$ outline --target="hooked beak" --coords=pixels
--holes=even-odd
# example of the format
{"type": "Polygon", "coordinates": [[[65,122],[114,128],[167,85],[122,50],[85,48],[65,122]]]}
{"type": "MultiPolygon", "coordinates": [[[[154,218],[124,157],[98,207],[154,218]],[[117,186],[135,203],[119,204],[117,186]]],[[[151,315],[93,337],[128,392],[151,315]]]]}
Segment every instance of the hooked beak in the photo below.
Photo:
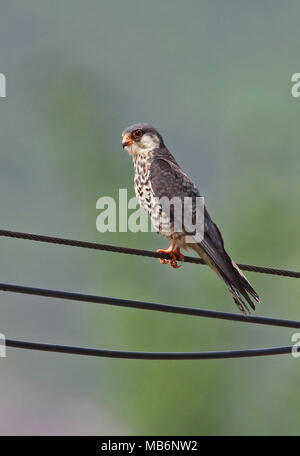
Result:
{"type": "Polygon", "coordinates": [[[122,147],[124,148],[131,145],[134,141],[133,140],[129,135],[125,135],[122,139],[122,147]]]}

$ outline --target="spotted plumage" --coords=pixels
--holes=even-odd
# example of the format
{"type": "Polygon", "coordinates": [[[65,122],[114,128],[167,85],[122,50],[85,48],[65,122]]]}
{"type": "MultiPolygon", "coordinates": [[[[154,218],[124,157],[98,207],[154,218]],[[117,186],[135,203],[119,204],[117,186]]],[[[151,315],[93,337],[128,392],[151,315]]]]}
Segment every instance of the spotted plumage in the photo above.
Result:
{"type": "Polygon", "coordinates": [[[195,235],[195,232],[188,227],[187,220],[188,215],[193,224],[197,227],[199,211],[197,200],[200,196],[199,191],[190,179],[181,169],[172,155],[167,149],[161,136],[154,128],[147,124],[142,123],[133,125],[125,130],[122,135],[122,145],[132,157],[134,166],[134,186],[136,195],[141,205],[151,218],[152,222],[158,231],[171,241],[170,247],[166,250],[157,250],[169,254],[172,259],[168,261],[173,267],[177,267],[177,259],[184,260],[179,248],[192,249],[197,252],[208,265],[222,278],[239,309],[245,313],[249,311],[248,304],[252,309],[256,309],[251,298],[259,302],[259,297],[237,265],[231,259],[225,250],[222,236],[217,226],[212,220],[206,208],[203,211],[203,236],[199,242],[195,235]],[[176,230],[176,212],[172,208],[168,213],[160,202],[165,198],[170,201],[175,197],[182,203],[182,225],[180,231],[176,230]],[[187,206],[186,199],[192,202],[187,206]]]}

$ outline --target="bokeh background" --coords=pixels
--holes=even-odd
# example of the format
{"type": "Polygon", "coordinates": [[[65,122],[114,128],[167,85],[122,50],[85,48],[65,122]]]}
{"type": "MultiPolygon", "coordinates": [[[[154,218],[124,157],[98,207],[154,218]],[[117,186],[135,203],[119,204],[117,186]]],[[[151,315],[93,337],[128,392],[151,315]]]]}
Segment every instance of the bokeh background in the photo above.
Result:
{"type": "MultiPolygon", "coordinates": [[[[0,99],[0,126],[1,148],[0,185],[1,228],[151,249],[167,246],[167,241],[154,234],[110,233],[101,234],[96,231],[96,201],[101,195],[118,196],[118,188],[128,188],[129,197],[134,196],[131,158],[120,148],[120,132],[135,121],[146,121],[156,126],[183,168],[198,184],[213,218],[221,226],[227,249],[237,261],[299,270],[299,184],[300,100],[291,97],[291,74],[299,72],[300,6],[298,1],[156,1],[73,1],[49,2],[11,0],[1,3],[0,28],[0,71],[7,77],[7,98],[0,99]]],[[[167,435],[298,434],[300,421],[299,379],[300,361],[288,356],[234,360],[160,362],[100,359],[9,349],[7,358],[0,361],[0,434],[30,434],[167,435]]],[[[290,345],[293,331],[135,310],[1,293],[0,331],[10,338],[117,349],[159,351],[194,351],[290,345]]],[[[1,238],[1,282],[228,311],[237,311],[223,283],[208,268],[186,264],[176,272],[154,260],[1,238]]],[[[256,314],[293,319],[300,319],[298,280],[247,274],[262,298],[256,314]]]]}

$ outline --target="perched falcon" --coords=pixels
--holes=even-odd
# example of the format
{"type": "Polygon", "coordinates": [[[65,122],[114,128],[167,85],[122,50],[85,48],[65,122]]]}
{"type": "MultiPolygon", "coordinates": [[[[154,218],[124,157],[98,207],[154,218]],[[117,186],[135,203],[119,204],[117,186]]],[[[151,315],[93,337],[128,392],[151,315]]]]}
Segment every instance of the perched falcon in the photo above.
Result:
{"type": "MultiPolygon", "coordinates": [[[[136,195],[141,205],[155,222],[160,232],[172,242],[167,250],[160,249],[156,251],[169,254],[171,258],[168,262],[174,268],[178,267],[177,260],[185,260],[179,249],[193,249],[224,281],[236,304],[241,311],[246,314],[249,310],[248,304],[255,311],[255,306],[250,296],[259,303],[259,297],[252,287],[247,279],[225,250],[222,236],[217,226],[212,220],[205,206],[203,217],[203,235],[200,242],[193,241],[193,234],[185,228],[185,219],[180,232],[174,230],[174,215],[171,210],[169,214],[169,230],[164,232],[161,222],[164,210],[159,201],[163,198],[171,199],[175,197],[180,199],[183,205],[187,197],[191,198],[193,202],[200,196],[199,191],[190,179],[181,169],[165,145],[162,136],[152,127],[144,122],[130,126],[122,132],[122,147],[133,157],[134,171],[134,186],[136,195]]],[[[191,218],[195,219],[197,208],[196,203],[190,206],[191,218]]],[[[159,259],[161,263],[166,263],[166,260],[159,259]]]]}

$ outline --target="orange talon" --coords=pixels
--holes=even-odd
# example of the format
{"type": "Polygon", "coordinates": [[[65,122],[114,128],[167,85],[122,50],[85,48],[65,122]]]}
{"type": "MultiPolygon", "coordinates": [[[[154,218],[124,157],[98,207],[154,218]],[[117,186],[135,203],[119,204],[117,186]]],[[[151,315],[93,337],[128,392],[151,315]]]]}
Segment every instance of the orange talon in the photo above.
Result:
{"type": "Polygon", "coordinates": [[[170,255],[171,259],[165,260],[167,259],[158,258],[161,264],[165,264],[167,263],[174,268],[178,268],[177,259],[178,257],[182,262],[181,258],[184,255],[181,255],[180,250],[178,254],[176,251],[177,249],[174,250],[174,244],[172,243],[166,250],[162,249],[158,249],[157,252],[158,253],[164,253],[170,255]]]}
{"type": "Polygon", "coordinates": [[[174,251],[174,253],[178,259],[179,261],[184,262],[184,256],[185,255],[181,254],[180,249],[178,246],[174,251]]]}
{"type": "Polygon", "coordinates": [[[166,264],[167,260],[160,258],[158,258],[159,262],[162,264],[166,264]]]}

